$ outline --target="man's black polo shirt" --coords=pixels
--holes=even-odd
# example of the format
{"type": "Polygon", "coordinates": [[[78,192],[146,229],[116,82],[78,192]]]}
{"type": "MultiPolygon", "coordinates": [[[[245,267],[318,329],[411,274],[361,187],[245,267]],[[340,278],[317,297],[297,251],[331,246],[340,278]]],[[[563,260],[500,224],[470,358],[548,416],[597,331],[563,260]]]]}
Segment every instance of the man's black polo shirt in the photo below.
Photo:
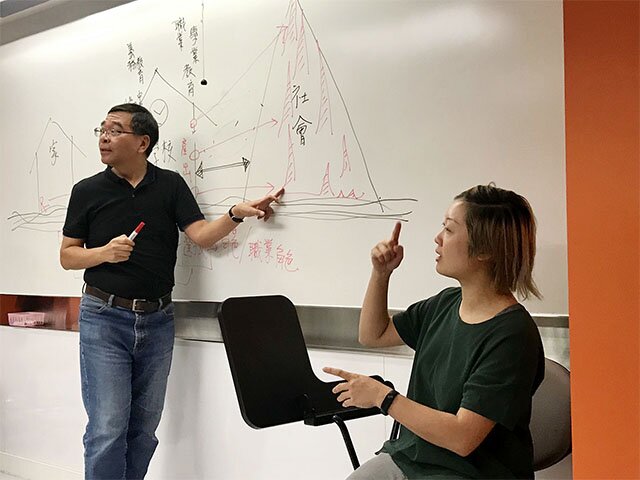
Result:
{"type": "Polygon", "coordinates": [[[178,173],[158,168],[147,161],[147,173],[135,189],[125,180],[114,174],[109,166],[103,171],[76,184],[72,191],[63,232],[64,236],[84,240],[86,249],[104,246],[112,239],[123,234],[128,236],[142,220],[146,224],[135,240],[135,246],[128,261],[117,263],[104,263],[85,270],[84,279],[87,284],[121,297],[155,299],[169,293],[174,285],[174,272],[178,242],[178,228],[183,230],[192,222],[205,218],[185,181],[178,173]]]}

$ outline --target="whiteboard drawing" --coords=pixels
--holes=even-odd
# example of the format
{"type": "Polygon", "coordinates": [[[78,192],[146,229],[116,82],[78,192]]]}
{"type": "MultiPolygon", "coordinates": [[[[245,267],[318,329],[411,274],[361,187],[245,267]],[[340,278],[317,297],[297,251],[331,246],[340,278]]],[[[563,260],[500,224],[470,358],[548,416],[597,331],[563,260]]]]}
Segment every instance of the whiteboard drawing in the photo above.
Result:
{"type": "Polygon", "coordinates": [[[73,167],[74,156],[80,155],[84,159],[86,155],[57,121],[49,118],[44,128],[40,141],[35,150],[28,174],[32,180],[35,190],[35,196],[32,210],[20,212],[12,211],[8,219],[11,230],[21,229],[56,232],[60,230],[65,218],[67,204],[71,189],[75,181],[73,167]],[[64,182],[57,181],[58,178],[64,178],[64,182]]]}
{"type": "MultiPolygon", "coordinates": [[[[212,98],[201,88],[196,95],[200,65],[204,76],[204,61],[199,52],[204,50],[204,3],[200,25],[191,25],[181,16],[171,24],[178,59],[183,60],[180,83],[171,83],[163,73],[164,65],[150,69],[135,41],[126,41],[126,58],[123,64],[137,85],[137,93],[126,100],[146,105],[160,125],[160,139],[149,159],[160,167],[178,171],[191,187],[203,212],[209,219],[224,214],[232,204],[272,193],[283,185],[287,194],[278,209],[278,216],[316,221],[408,220],[415,198],[384,198],[367,162],[364,147],[361,143],[336,79],[299,1],[290,0],[282,24],[275,26],[272,40],[251,58],[245,68],[219,98],[212,98]]],[[[61,230],[68,196],[74,181],[73,156],[74,150],[86,157],[56,123],[50,120],[34,160],[39,206],[37,213],[11,213],[12,229],[43,227],[61,230]],[[68,169],[68,185],[50,181],[62,174],[46,175],[46,168],[68,169]],[[48,144],[52,165],[42,161],[48,144]],[[55,196],[47,190],[53,186],[59,191],[55,196]],[[54,139],[52,131],[66,140],[54,139]]],[[[286,234],[261,235],[259,229],[240,229],[205,252],[181,235],[178,265],[188,271],[178,275],[178,282],[190,282],[192,268],[214,269],[213,258],[275,266],[284,272],[297,272],[301,268],[286,234]]]]}
{"type": "MultiPolygon", "coordinates": [[[[404,198],[383,198],[379,194],[345,102],[317,39],[298,1],[290,1],[283,23],[273,39],[219,99],[208,104],[193,97],[193,83],[196,79],[194,60],[183,68],[186,84],[182,86],[170,84],[156,67],[140,100],[159,119],[163,131],[181,132],[180,136],[162,140],[153,154],[156,163],[180,171],[193,188],[201,205],[210,214],[220,214],[236,202],[270,193],[277,186],[283,186],[288,190],[280,215],[323,220],[339,220],[388,218],[406,220],[411,213],[410,204],[416,200],[404,198]],[[213,178],[216,185],[226,185],[223,189],[211,188],[213,178]]],[[[188,31],[188,25],[181,19],[174,23],[179,30],[188,31]]],[[[176,42],[184,48],[184,37],[179,35],[176,42]]],[[[192,38],[197,27],[190,28],[192,38]]]]}
{"type": "Polygon", "coordinates": [[[128,102],[141,103],[153,113],[160,126],[160,139],[149,161],[183,176],[208,220],[227,213],[230,205],[284,188],[285,193],[269,223],[250,219],[209,249],[203,250],[180,235],[174,299],[219,301],[232,295],[285,294],[298,305],[360,306],[370,269],[370,248],[388,235],[396,221],[402,221],[406,257],[390,295],[390,307],[401,308],[451,283],[434,272],[434,238],[452,196],[474,185],[490,183],[520,192],[530,200],[539,223],[535,277],[546,298],[527,307],[536,312],[566,312],[566,226],[564,168],[564,82],[562,6],[559,2],[443,1],[417,2],[361,1],[267,0],[240,2],[234,0],[135,1],[0,46],[0,101],[20,107],[0,111],[0,144],[3,185],[0,189],[3,221],[0,233],[3,271],[0,286],[2,292],[74,296],[81,291],[81,279],[59,266],[60,237],[72,184],[103,170],[93,132],[110,106],[128,102]]]}

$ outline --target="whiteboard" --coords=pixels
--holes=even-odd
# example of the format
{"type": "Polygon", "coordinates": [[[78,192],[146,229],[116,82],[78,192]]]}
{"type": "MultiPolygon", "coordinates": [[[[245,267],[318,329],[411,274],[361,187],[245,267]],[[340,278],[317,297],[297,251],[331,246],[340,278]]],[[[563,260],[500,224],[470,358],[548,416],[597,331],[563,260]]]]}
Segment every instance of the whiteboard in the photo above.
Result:
{"type": "Polygon", "coordinates": [[[208,219],[225,213],[231,204],[265,195],[284,185],[287,191],[272,222],[247,221],[213,248],[202,251],[181,234],[174,298],[214,301],[237,295],[282,293],[301,305],[360,306],[368,280],[371,246],[390,235],[394,222],[402,220],[405,260],[392,279],[389,307],[402,308],[452,283],[435,272],[435,236],[453,196],[471,186],[492,181],[528,197],[539,221],[536,279],[546,298],[527,303],[535,313],[567,313],[562,2],[454,1],[185,0],[179,1],[139,0],[0,47],[0,119],[2,184],[1,291],[5,293],[77,296],[82,286],[82,272],[63,271],[57,260],[62,228],[72,184],[103,169],[93,131],[111,106],[128,101],[141,102],[153,112],[160,125],[160,142],[149,160],[183,175],[208,219]]]}

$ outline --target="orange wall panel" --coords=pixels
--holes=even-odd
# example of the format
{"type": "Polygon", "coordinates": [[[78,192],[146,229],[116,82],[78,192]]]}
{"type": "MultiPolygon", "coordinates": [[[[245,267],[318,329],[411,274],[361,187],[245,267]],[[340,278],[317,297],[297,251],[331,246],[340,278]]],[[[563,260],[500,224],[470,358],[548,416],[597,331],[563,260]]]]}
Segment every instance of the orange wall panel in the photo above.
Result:
{"type": "Polygon", "coordinates": [[[640,179],[640,3],[636,1],[568,1],[564,2],[566,136],[569,299],[572,383],[573,458],[574,478],[613,479],[640,479],[640,179]]]}

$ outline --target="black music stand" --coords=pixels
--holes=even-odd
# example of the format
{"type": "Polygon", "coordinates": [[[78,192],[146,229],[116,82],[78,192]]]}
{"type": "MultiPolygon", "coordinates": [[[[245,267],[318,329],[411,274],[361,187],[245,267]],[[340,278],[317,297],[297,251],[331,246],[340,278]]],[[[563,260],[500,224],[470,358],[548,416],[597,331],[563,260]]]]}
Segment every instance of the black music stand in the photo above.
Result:
{"type": "MultiPolygon", "coordinates": [[[[354,469],[358,467],[359,463],[348,431],[344,421],[379,414],[379,408],[364,409],[353,407],[343,408],[330,389],[342,381],[322,382],[313,372],[295,307],[289,299],[283,296],[269,296],[239,297],[226,299],[219,308],[218,318],[242,417],[249,426],[259,429],[303,420],[305,424],[315,426],[336,423],[340,429],[354,469]]],[[[372,376],[382,382],[380,376],[372,376]]],[[[391,382],[383,382],[393,387],[391,382]]]]}

